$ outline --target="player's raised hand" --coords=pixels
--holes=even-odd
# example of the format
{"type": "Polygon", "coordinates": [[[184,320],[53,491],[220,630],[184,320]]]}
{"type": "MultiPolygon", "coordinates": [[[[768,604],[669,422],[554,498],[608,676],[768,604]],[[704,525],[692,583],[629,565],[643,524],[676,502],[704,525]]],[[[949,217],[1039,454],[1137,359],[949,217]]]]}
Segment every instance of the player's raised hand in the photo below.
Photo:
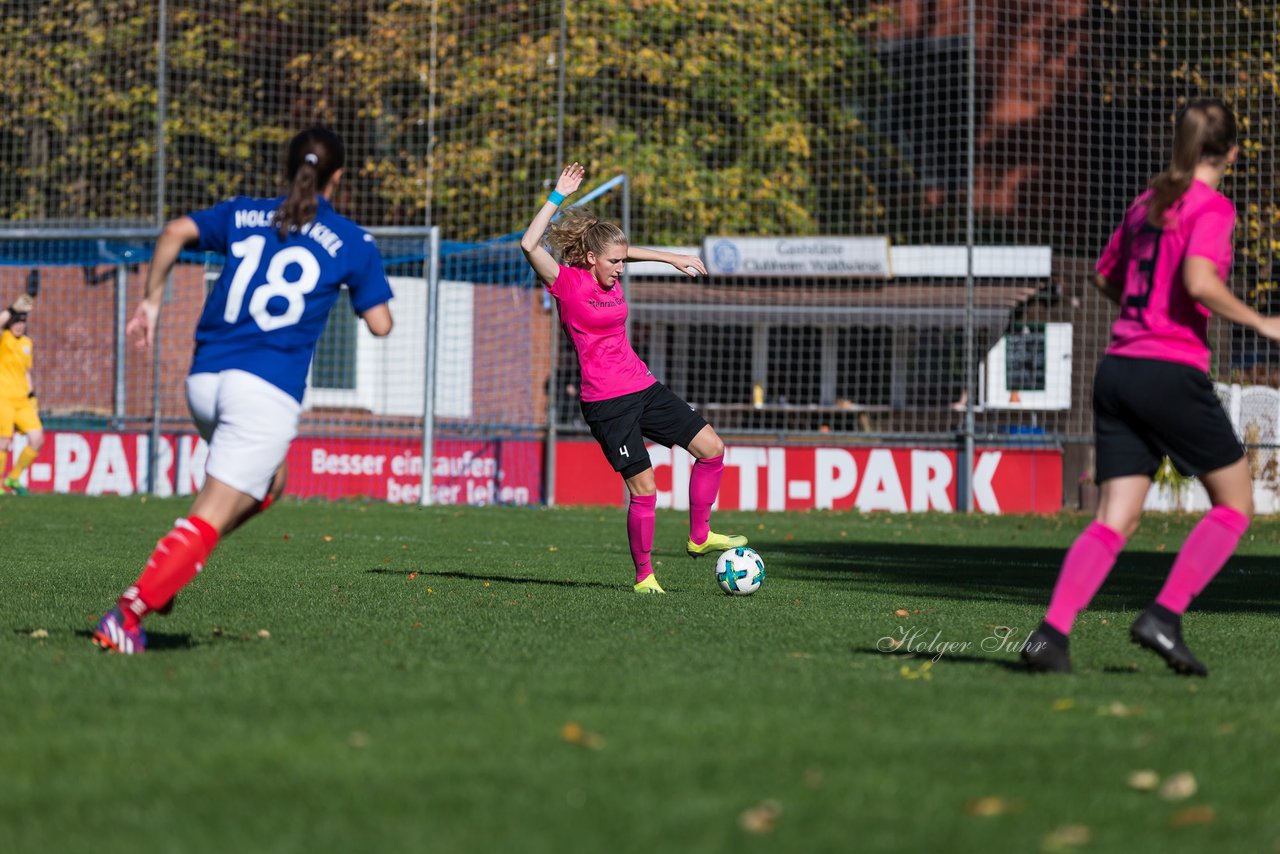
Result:
{"type": "Polygon", "coordinates": [[[684,255],[676,254],[671,257],[670,263],[683,273],[691,277],[696,277],[699,275],[708,275],[704,264],[700,257],[695,255],[684,255]]]}
{"type": "Polygon", "coordinates": [[[34,299],[29,295],[24,293],[18,296],[13,302],[11,307],[12,311],[23,313],[28,313],[34,308],[34,299]]]}
{"type": "Polygon", "coordinates": [[[577,191],[585,175],[585,169],[575,161],[564,168],[556,183],[555,191],[566,197],[577,191]]]}
{"type": "Polygon", "coordinates": [[[126,326],[126,337],[138,336],[135,345],[138,350],[149,348],[154,343],[154,335],[159,313],[159,308],[144,300],[139,303],[133,316],[126,326]]]}
{"type": "Polygon", "coordinates": [[[1264,317],[1255,329],[1260,336],[1273,341],[1280,341],[1280,317],[1264,317]]]}

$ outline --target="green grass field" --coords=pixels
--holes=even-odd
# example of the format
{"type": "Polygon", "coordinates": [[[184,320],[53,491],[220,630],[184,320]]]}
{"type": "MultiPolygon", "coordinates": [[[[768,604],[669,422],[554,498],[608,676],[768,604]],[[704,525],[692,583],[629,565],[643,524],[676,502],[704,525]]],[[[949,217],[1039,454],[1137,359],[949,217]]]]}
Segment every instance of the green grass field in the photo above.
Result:
{"type": "Polygon", "coordinates": [[[684,515],[660,511],[655,560],[668,596],[633,596],[622,511],[424,508],[285,502],[225,541],[169,617],[148,620],[152,648],[142,657],[107,656],[88,642],[95,618],[131,580],[186,501],[36,496],[0,500],[4,629],[0,646],[0,851],[518,851],[522,852],[825,851],[1280,851],[1280,788],[1274,775],[1280,738],[1279,523],[1261,520],[1185,622],[1187,641],[1212,671],[1209,680],[1181,679],[1127,640],[1127,625],[1153,595],[1194,518],[1150,517],[1073,636],[1075,675],[1029,676],[997,636],[1005,625],[1019,641],[1041,618],[1061,556],[1085,518],[719,514],[717,529],[747,532],[767,563],[768,581],[753,598],[727,598],[715,586],[710,558],[693,563],[683,553],[684,515]],[[1196,793],[1176,799],[1129,786],[1130,773],[1194,774],[1196,793]],[[906,635],[911,646],[948,644],[943,656],[887,654],[879,649],[906,635]]]}

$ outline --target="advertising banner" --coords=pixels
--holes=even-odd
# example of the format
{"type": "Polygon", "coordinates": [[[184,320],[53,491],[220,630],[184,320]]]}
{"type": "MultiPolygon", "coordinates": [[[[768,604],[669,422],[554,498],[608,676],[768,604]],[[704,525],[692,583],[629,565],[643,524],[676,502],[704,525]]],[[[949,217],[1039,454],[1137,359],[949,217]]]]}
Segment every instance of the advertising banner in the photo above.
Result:
{"type": "MultiPolygon", "coordinates": [[[[718,509],[776,511],[822,509],[901,512],[954,511],[957,504],[957,453],[954,449],[733,446],[726,450],[724,473],[717,505],[718,509]]],[[[1061,451],[1038,449],[979,449],[972,483],[976,510],[987,513],[1028,512],[1055,512],[1062,509],[1061,451]]],[[[624,488],[618,475],[612,472],[595,442],[562,442],[557,445],[556,503],[561,504],[623,504],[624,488]]],[[[648,447],[658,482],[658,507],[686,509],[693,460],[684,450],[648,447]]]]}
{"type": "MultiPolygon", "coordinates": [[[[365,497],[400,503],[421,503],[422,443],[413,439],[384,439],[303,437],[294,440],[288,455],[289,477],[288,496],[332,498],[365,497]]],[[[25,485],[33,492],[128,495],[147,491],[150,434],[84,431],[47,433],[45,448],[24,476],[25,485]]],[[[542,444],[532,440],[437,440],[433,462],[434,503],[478,505],[500,504],[537,504],[542,502],[542,444]]],[[[166,434],[159,439],[155,491],[159,496],[192,495],[203,483],[208,446],[195,434],[166,434]]],[[[24,437],[17,436],[15,455],[25,443],[24,437]]]]}

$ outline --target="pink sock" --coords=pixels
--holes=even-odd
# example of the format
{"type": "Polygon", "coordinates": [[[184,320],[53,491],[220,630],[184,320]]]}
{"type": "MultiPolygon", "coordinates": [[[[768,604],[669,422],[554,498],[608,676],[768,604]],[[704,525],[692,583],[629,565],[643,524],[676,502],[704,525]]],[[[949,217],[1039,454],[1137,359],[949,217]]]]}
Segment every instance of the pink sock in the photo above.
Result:
{"type": "Polygon", "coordinates": [[[1184,613],[1194,597],[1198,595],[1217,574],[1234,551],[1239,540],[1250,524],[1249,518],[1235,509],[1224,506],[1217,506],[1212,508],[1191,532],[1177,556],[1167,579],[1155,602],[1178,615],[1184,613]]]}
{"type": "Polygon", "coordinates": [[[723,453],[720,456],[696,460],[691,474],[689,488],[690,540],[696,544],[705,542],[709,533],[709,520],[712,506],[717,498],[723,471],[723,453]]]}
{"type": "Polygon", "coordinates": [[[1045,618],[1046,623],[1065,634],[1069,634],[1076,616],[1087,606],[1109,573],[1125,543],[1125,538],[1105,525],[1095,521],[1088,526],[1075,541],[1066,554],[1045,618]]]}
{"type": "Polygon", "coordinates": [[[651,553],[655,523],[656,495],[632,495],[628,506],[627,527],[629,543],[635,567],[637,584],[653,574],[651,563],[651,553]]]}

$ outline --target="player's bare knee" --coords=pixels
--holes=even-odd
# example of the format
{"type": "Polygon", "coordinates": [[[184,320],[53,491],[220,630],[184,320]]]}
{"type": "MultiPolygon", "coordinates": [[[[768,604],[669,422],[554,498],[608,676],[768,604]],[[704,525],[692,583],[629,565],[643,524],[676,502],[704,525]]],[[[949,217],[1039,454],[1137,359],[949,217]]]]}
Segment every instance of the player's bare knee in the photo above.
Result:
{"type": "Polygon", "coordinates": [[[652,468],[648,468],[630,477],[624,477],[626,488],[631,496],[648,496],[656,494],[656,478],[652,468]]]}
{"type": "Polygon", "coordinates": [[[283,495],[287,482],[287,465],[282,464],[277,470],[272,480],[268,493],[268,497],[274,502],[278,500],[283,495]]]}
{"type": "Polygon", "coordinates": [[[708,425],[695,439],[691,444],[689,450],[698,459],[707,459],[722,456],[725,450],[724,444],[718,434],[708,425]]]}

